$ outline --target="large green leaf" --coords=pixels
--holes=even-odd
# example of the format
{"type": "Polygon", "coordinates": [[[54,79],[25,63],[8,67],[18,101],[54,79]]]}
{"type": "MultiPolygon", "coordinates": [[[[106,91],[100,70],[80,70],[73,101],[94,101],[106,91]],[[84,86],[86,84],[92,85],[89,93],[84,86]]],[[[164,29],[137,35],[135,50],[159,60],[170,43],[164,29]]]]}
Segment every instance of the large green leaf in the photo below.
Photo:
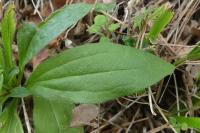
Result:
{"type": "Polygon", "coordinates": [[[167,75],[173,72],[174,66],[149,53],[138,50],[130,47],[114,44],[107,43],[107,45],[99,44],[90,44],[71,49],[51,58],[38,66],[38,67],[32,74],[28,80],[26,84],[27,88],[31,89],[34,93],[48,97],[65,97],[74,102],[83,103],[91,103],[102,102],[108,100],[113,99],[117,97],[131,94],[136,93],[143,90],[153,84],[157,82],[167,75]]]}
{"type": "Polygon", "coordinates": [[[72,103],[64,101],[64,100],[58,98],[56,99],[49,99],[41,97],[35,96],[34,99],[34,116],[35,133],[80,133],[80,130],[78,129],[69,128],[71,117],[72,109],[74,106],[72,103]]]}
{"type": "Polygon", "coordinates": [[[9,106],[0,116],[0,133],[23,133],[23,130],[22,125],[20,121],[19,116],[18,116],[16,108],[17,108],[17,101],[13,101],[9,106]]]}
{"type": "Polygon", "coordinates": [[[34,34],[34,30],[30,28],[31,29],[27,28],[29,30],[30,30],[29,34],[24,34],[20,33],[21,35],[19,36],[25,36],[20,40],[19,38],[19,50],[20,48],[23,49],[19,51],[25,50],[26,51],[20,52],[21,56],[20,59],[20,63],[22,67],[35,55],[51,41],[60,34],[68,28],[74,24],[83,17],[91,10],[92,6],[92,5],[82,3],[78,3],[76,4],[67,5],[60,9],[54,13],[44,22],[40,24],[37,28],[36,32],[34,34]],[[26,41],[26,37],[28,38],[26,41]],[[29,37],[33,36],[32,37],[32,38],[29,37]],[[24,44],[27,43],[29,44],[24,44]]]}
{"type": "Polygon", "coordinates": [[[4,15],[2,22],[2,27],[1,31],[3,43],[3,52],[5,60],[5,68],[8,69],[12,68],[13,64],[12,57],[12,43],[15,31],[16,24],[15,19],[14,5],[12,4],[10,4],[7,9],[4,15]]]}

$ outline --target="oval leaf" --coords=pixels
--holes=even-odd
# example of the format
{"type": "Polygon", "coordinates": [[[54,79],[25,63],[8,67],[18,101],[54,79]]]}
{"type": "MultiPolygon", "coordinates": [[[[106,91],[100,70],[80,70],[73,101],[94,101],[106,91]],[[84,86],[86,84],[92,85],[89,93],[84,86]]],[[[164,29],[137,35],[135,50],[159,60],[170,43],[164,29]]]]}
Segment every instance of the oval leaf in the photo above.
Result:
{"type": "Polygon", "coordinates": [[[26,84],[27,88],[31,89],[33,93],[37,93],[37,95],[41,95],[49,97],[65,97],[74,102],[79,103],[94,103],[101,102],[123,96],[139,92],[152,85],[160,80],[167,75],[173,72],[174,66],[149,53],[141,51],[140,50],[125,46],[110,44],[105,45],[101,44],[86,45],[71,49],[51,58],[38,66],[38,67],[32,74],[26,84]]]}

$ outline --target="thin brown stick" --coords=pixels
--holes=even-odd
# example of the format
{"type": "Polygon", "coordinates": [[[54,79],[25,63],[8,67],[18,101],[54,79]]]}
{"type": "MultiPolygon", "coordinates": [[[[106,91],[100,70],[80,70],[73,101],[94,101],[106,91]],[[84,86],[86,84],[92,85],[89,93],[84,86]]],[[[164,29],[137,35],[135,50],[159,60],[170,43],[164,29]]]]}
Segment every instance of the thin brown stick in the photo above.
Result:
{"type": "Polygon", "coordinates": [[[26,125],[27,129],[27,132],[30,133],[31,133],[31,127],[30,123],[26,109],[24,100],[25,99],[21,98],[23,111],[26,125]]]}

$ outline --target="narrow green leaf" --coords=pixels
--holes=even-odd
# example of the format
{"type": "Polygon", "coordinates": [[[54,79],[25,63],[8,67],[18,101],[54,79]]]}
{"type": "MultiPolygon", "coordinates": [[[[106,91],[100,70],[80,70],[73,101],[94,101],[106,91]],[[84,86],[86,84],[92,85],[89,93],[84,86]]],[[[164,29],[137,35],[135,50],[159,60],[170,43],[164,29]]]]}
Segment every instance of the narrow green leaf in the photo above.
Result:
{"type": "Polygon", "coordinates": [[[173,119],[175,119],[177,124],[183,125],[184,123],[184,127],[186,123],[188,127],[193,128],[200,129],[200,118],[196,117],[190,117],[176,116],[178,117],[173,117],[173,119]]]}
{"type": "Polygon", "coordinates": [[[10,4],[7,9],[4,15],[2,22],[2,29],[1,29],[3,44],[3,52],[5,60],[5,65],[6,69],[8,69],[12,68],[13,64],[12,55],[12,43],[15,31],[16,24],[15,19],[14,5],[12,4],[10,4]]]}
{"type": "Polygon", "coordinates": [[[154,22],[152,27],[149,33],[149,38],[153,40],[155,40],[160,33],[162,32],[166,25],[170,22],[172,18],[174,13],[170,10],[169,9],[165,9],[162,14],[161,13],[154,22]]]}
{"type": "MultiPolygon", "coordinates": [[[[75,4],[67,5],[60,9],[56,12],[51,15],[46,21],[42,23],[38,26],[37,30],[30,41],[29,44],[25,44],[29,46],[23,49],[27,49],[25,52],[24,50],[22,55],[24,58],[23,57],[21,61],[21,66],[23,66],[35,55],[51,41],[56,37],[78,21],[83,17],[91,10],[92,6],[92,5],[82,3],[79,3],[75,4]]],[[[22,44],[17,44],[23,46],[19,46],[19,48],[24,46],[24,42],[25,41],[21,40],[22,44]]],[[[26,36],[30,37],[30,33],[26,36]]]]}
{"type": "Polygon", "coordinates": [[[30,43],[37,31],[37,30],[36,26],[32,23],[23,23],[23,24],[19,30],[17,34],[17,41],[19,53],[19,61],[20,69],[23,69],[22,62],[26,57],[26,54],[30,43]]]}
{"type": "Polygon", "coordinates": [[[34,119],[35,133],[78,133],[79,129],[75,129],[69,128],[71,117],[72,109],[74,106],[72,103],[64,101],[64,100],[58,98],[56,99],[49,99],[41,97],[35,96],[34,99],[34,111],[33,115],[34,119]]]}
{"type": "Polygon", "coordinates": [[[17,101],[13,101],[9,106],[0,116],[0,133],[23,133],[23,130],[22,125],[20,121],[19,117],[17,113],[17,101]]]}
{"type": "Polygon", "coordinates": [[[167,75],[173,72],[174,66],[149,53],[145,52],[129,47],[110,43],[106,45],[105,45],[99,44],[94,44],[86,45],[71,49],[51,58],[38,66],[38,67],[32,74],[28,80],[26,87],[38,95],[42,95],[48,97],[63,97],[77,103],[92,103],[101,102],[112,99],[122,96],[128,95],[142,91],[147,87],[157,82],[167,75]]]}

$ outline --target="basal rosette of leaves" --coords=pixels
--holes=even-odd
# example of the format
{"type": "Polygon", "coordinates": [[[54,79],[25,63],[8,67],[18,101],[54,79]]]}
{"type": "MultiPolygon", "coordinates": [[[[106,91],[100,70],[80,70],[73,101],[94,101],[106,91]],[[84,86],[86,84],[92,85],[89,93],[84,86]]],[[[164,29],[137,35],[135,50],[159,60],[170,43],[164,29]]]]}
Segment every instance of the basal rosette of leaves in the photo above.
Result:
{"type": "Polygon", "coordinates": [[[1,26],[2,40],[2,47],[0,49],[0,63],[1,67],[0,88],[0,103],[1,107],[0,118],[0,133],[24,133],[17,109],[18,109],[20,99],[24,97],[33,97],[34,104],[33,109],[34,132],[37,133],[75,133],[82,132],[82,127],[70,128],[71,114],[75,103],[99,103],[114,99],[123,96],[131,95],[143,91],[148,87],[156,83],[174,71],[175,67],[169,63],[147,52],[130,47],[108,42],[103,42],[92,44],[86,44],[65,51],[48,59],[39,65],[33,72],[23,85],[22,82],[25,65],[41,50],[51,41],[71,26],[78,22],[82,18],[92,10],[93,5],[80,3],[65,6],[54,13],[43,22],[37,26],[31,23],[24,23],[17,32],[17,44],[19,51],[19,67],[12,57],[12,52],[11,47],[15,31],[15,19],[14,6],[10,5],[4,15],[1,26]]]}

